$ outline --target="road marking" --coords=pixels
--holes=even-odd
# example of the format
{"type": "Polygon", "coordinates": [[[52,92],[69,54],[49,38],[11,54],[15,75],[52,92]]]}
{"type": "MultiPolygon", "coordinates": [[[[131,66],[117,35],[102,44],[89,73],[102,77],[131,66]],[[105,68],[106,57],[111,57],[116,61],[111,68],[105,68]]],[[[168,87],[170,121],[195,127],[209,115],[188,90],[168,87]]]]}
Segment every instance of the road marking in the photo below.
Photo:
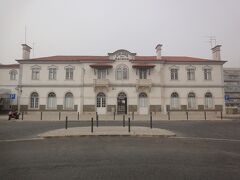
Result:
{"type": "Polygon", "coordinates": [[[45,139],[41,137],[40,138],[36,138],[22,139],[12,139],[0,140],[0,142],[16,142],[27,141],[40,140],[45,139]]]}
{"type": "Polygon", "coordinates": [[[168,137],[170,138],[181,139],[196,140],[203,140],[218,141],[223,141],[236,142],[240,142],[240,139],[228,139],[214,138],[208,138],[194,137],[168,137]]]}

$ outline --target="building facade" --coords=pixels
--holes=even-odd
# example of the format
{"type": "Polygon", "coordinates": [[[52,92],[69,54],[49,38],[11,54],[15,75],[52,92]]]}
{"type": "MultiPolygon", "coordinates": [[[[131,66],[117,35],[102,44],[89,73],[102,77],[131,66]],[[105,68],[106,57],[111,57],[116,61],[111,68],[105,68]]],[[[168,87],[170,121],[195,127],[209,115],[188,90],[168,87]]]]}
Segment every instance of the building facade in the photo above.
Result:
{"type": "Polygon", "coordinates": [[[160,112],[165,113],[170,110],[191,110],[195,111],[200,110],[220,110],[224,109],[224,92],[223,65],[226,61],[221,61],[220,50],[220,45],[212,49],[213,59],[207,59],[178,56],[162,56],[161,51],[163,45],[156,45],[156,56],[139,56],[135,53],[122,49],[109,53],[105,56],[54,56],[38,58],[29,58],[30,47],[25,44],[23,46],[23,58],[16,61],[19,63],[18,80],[18,108],[22,111],[77,111],[81,113],[96,112],[100,114],[106,114],[115,112],[118,114],[125,114],[133,112],[140,114],[147,114],[150,112],[160,112]]]}
{"type": "Polygon", "coordinates": [[[225,92],[225,98],[226,106],[229,107],[238,107],[240,110],[240,68],[224,68],[224,74],[225,92]]]}

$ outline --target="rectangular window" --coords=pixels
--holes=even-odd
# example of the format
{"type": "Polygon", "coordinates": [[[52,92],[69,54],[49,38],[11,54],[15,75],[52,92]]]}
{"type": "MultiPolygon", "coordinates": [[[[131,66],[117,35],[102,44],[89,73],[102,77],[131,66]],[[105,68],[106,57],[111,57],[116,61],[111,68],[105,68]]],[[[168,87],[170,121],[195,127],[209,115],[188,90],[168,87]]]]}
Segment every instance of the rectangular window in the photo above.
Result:
{"type": "Polygon", "coordinates": [[[66,80],[73,80],[73,69],[71,68],[66,68],[66,77],[65,75],[66,80]]]}
{"type": "Polygon", "coordinates": [[[139,69],[139,78],[142,79],[147,79],[147,69],[143,68],[141,69],[139,69]]]}
{"type": "Polygon", "coordinates": [[[32,80],[39,80],[39,76],[40,72],[39,69],[32,69],[32,80]]]}
{"type": "Polygon", "coordinates": [[[211,70],[212,69],[204,69],[204,79],[207,80],[211,80],[212,79],[211,70]]]}
{"type": "Polygon", "coordinates": [[[100,79],[106,79],[106,73],[107,75],[106,70],[107,69],[98,69],[97,72],[97,78],[100,79]]]}
{"type": "Polygon", "coordinates": [[[178,69],[171,69],[171,80],[178,80],[178,69]]]}
{"type": "Polygon", "coordinates": [[[16,73],[15,72],[11,72],[10,75],[10,80],[16,80],[16,73]]]}
{"type": "Polygon", "coordinates": [[[195,80],[195,70],[193,69],[187,69],[187,79],[190,80],[195,80]]]}
{"type": "Polygon", "coordinates": [[[56,80],[56,75],[57,71],[56,73],[56,68],[50,68],[49,71],[49,80],[56,80]]]}

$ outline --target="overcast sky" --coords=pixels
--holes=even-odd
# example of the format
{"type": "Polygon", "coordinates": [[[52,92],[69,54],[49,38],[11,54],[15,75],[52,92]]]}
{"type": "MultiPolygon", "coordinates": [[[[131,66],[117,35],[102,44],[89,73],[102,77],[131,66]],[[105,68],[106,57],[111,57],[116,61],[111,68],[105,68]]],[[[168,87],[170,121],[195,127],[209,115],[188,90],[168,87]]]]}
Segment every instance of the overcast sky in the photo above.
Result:
{"type": "Polygon", "coordinates": [[[31,46],[35,43],[34,57],[61,55],[105,55],[118,49],[126,49],[139,55],[155,55],[155,46],[160,43],[163,44],[163,55],[173,55],[190,56],[206,58],[211,58],[211,47],[208,36],[216,36],[217,44],[222,44],[222,59],[229,60],[225,67],[240,67],[240,0],[0,0],[0,63],[14,63],[16,59],[21,59],[22,55],[21,43],[24,43],[25,29],[25,24],[27,28],[27,43],[31,46]]]}

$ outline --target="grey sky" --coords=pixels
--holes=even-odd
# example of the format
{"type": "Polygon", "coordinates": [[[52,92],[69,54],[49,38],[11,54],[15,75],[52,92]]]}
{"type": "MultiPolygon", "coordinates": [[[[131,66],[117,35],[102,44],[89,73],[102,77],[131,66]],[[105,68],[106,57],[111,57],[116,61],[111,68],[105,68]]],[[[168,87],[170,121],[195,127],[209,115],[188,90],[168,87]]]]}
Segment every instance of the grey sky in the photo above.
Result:
{"type": "Polygon", "coordinates": [[[211,58],[210,44],[205,41],[209,40],[205,36],[209,36],[213,35],[217,37],[217,43],[222,45],[222,59],[230,61],[224,66],[229,67],[240,67],[240,13],[239,9],[240,5],[240,0],[135,0],[0,0],[0,63],[14,63],[16,59],[20,59],[22,53],[20,44],[24,42],[24,34],[25,24],[27,27],[27,43],[31,46],[35,41],[35,57],[58,55],[105,55],[110,52],[123,48],[141,55],[155,55],[155,46],[159,43],[163,43],[163,55],[182,55],[207,58],[211,58]]]}

